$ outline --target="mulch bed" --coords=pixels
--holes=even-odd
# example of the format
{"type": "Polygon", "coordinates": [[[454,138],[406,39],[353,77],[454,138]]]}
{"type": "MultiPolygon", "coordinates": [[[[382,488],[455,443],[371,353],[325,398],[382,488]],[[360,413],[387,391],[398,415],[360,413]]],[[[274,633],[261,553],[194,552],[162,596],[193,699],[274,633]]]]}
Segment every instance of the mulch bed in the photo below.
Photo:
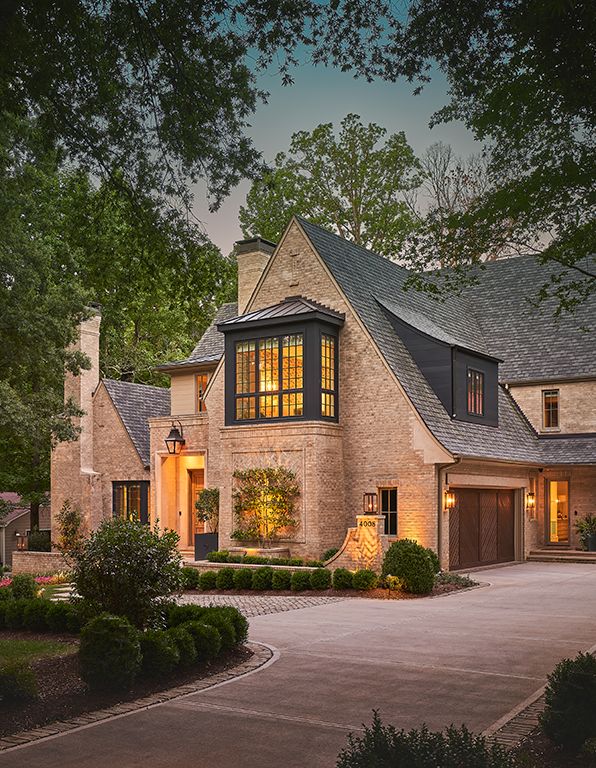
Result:
{"type": "MultiPolygon", "coordinates": [[[[138,680],[130,691],[115,693],[90,693],[80,676],[77,653],[72,653],[66,656],[41,659],[30,664],[38,680],[39,699],[29,703],[11,706],[3,705],[0,720],[0,737],[35,728],[57,721],[70,719],[77,716],[196,681],[217,673],[231,669],[250,658],[253,653],[247,648],[240,648],[213,661],[201,664],[190,670],[180,671],[163,680],[138,680]]],[[[56,635],[49,633],[40,634],[2,631],[2,639],[32,639],[57,640],[72,643],[78,640],[71,635],[56,635]]]]}
{"type": "Polygon", "coordinates": [[[584,755],[575,756],[560,750],[538,729],[520,745],[515,751],[518,755],[524,759],[530,768],[595,768],[596,760],[584,755]]]}

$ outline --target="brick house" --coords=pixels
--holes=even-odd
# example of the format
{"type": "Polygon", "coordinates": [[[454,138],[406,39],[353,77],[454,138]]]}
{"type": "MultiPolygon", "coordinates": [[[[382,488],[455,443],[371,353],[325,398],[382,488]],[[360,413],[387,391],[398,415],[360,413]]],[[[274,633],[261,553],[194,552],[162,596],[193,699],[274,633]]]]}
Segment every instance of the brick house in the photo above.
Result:
{"type": "Polygon", "coordinates": [[[547,279],[543,267],[531,256],[486,264],[476,284],[438,303],[422,293],[402,288],[409,274],[403,267],[295,217],[277,246],[261,239],[238,242],[238,303],[221,306],[214,321],[187,359],[160,366],[171,378],[170,401],[166,390],[94,379],[93,370],[67,382],[66,390],[92,402],[79,443],[59,445],[53,456],[52,510],[75,490],[93,525],[105,515],[132,513],[123,501],[124,483],[143,484],[147,515],[180,533],[182,550],[190,552],[194,534],[203,530],[194,520],[193,502],[200,487],[220,488],[219,547],[231,546],[233,471],[243,468],[282,465],[294,470],[301,488],[299,529],[288,545],[293,555],[319,557],[326,548],[340,545],[362,507],[364,494],[374,493],[389,536],[411,537],[439,552],[443,567],[455,568],[523,559],[539,547],[577,548],[576,520],[596,510],[596,348],[591,334],[580,328],[594,321],[594,302],[555,322],[550,313],[536,310],[527,301],[547,279]],[[181,451],[173,456],[164,443],[173,428],[185,439],[181,451]]]}

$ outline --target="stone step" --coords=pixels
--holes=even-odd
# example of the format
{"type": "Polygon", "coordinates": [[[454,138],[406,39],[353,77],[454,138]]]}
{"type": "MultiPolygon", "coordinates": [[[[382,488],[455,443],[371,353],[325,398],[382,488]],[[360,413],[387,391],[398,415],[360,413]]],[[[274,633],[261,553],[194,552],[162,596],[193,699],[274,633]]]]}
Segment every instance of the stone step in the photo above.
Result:
{"type": "Polygon", "coordinates": [[[538,562],[563,562],[586,563],[596,563],[596,552],[589,552],[577,550],[549,549],[530,550],[526,560],[538,562]]]}

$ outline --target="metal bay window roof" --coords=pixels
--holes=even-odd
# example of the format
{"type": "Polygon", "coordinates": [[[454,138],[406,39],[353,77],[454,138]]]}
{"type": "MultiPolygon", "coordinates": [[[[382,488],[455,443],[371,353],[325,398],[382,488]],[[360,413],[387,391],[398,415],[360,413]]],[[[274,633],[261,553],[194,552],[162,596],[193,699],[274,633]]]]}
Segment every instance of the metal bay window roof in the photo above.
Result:
{"type": "Polygon", "coordinates": [[[296,320],[318,320],[337,325],[343,325],[345,315],[312,300],[299,296],[292,296],[286,298],[278,304],[250,312],[243,315],[225,320],[217,325],[218,330],[224,333],[245,328],[266,327],[296,320]]]}

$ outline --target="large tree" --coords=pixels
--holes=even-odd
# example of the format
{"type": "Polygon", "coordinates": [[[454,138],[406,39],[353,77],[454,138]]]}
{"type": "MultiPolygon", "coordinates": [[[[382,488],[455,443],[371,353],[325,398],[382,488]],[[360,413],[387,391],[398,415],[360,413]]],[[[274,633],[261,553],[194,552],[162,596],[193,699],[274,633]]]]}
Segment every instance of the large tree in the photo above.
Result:
{"type": "Polygon", "coordinates": [[[300,214],[354,242],[390,257],[397,255],[405,239],[415,226],[415,219],[406,201],[406,195],[419,184],[419,165],[402,131],[389,136],[385,129],[373,123],[363,124],[357,114],[347,114],[336,137],[332,123],[320,124],[312,132],[302,131],[293,134],[288,154],[280,153],[275,157],[275,167],[253,184],[247,196],[246,205],[240,208],[240,220],[245,237],[257,233],[276,242],[293,214],[300,214]]]}

